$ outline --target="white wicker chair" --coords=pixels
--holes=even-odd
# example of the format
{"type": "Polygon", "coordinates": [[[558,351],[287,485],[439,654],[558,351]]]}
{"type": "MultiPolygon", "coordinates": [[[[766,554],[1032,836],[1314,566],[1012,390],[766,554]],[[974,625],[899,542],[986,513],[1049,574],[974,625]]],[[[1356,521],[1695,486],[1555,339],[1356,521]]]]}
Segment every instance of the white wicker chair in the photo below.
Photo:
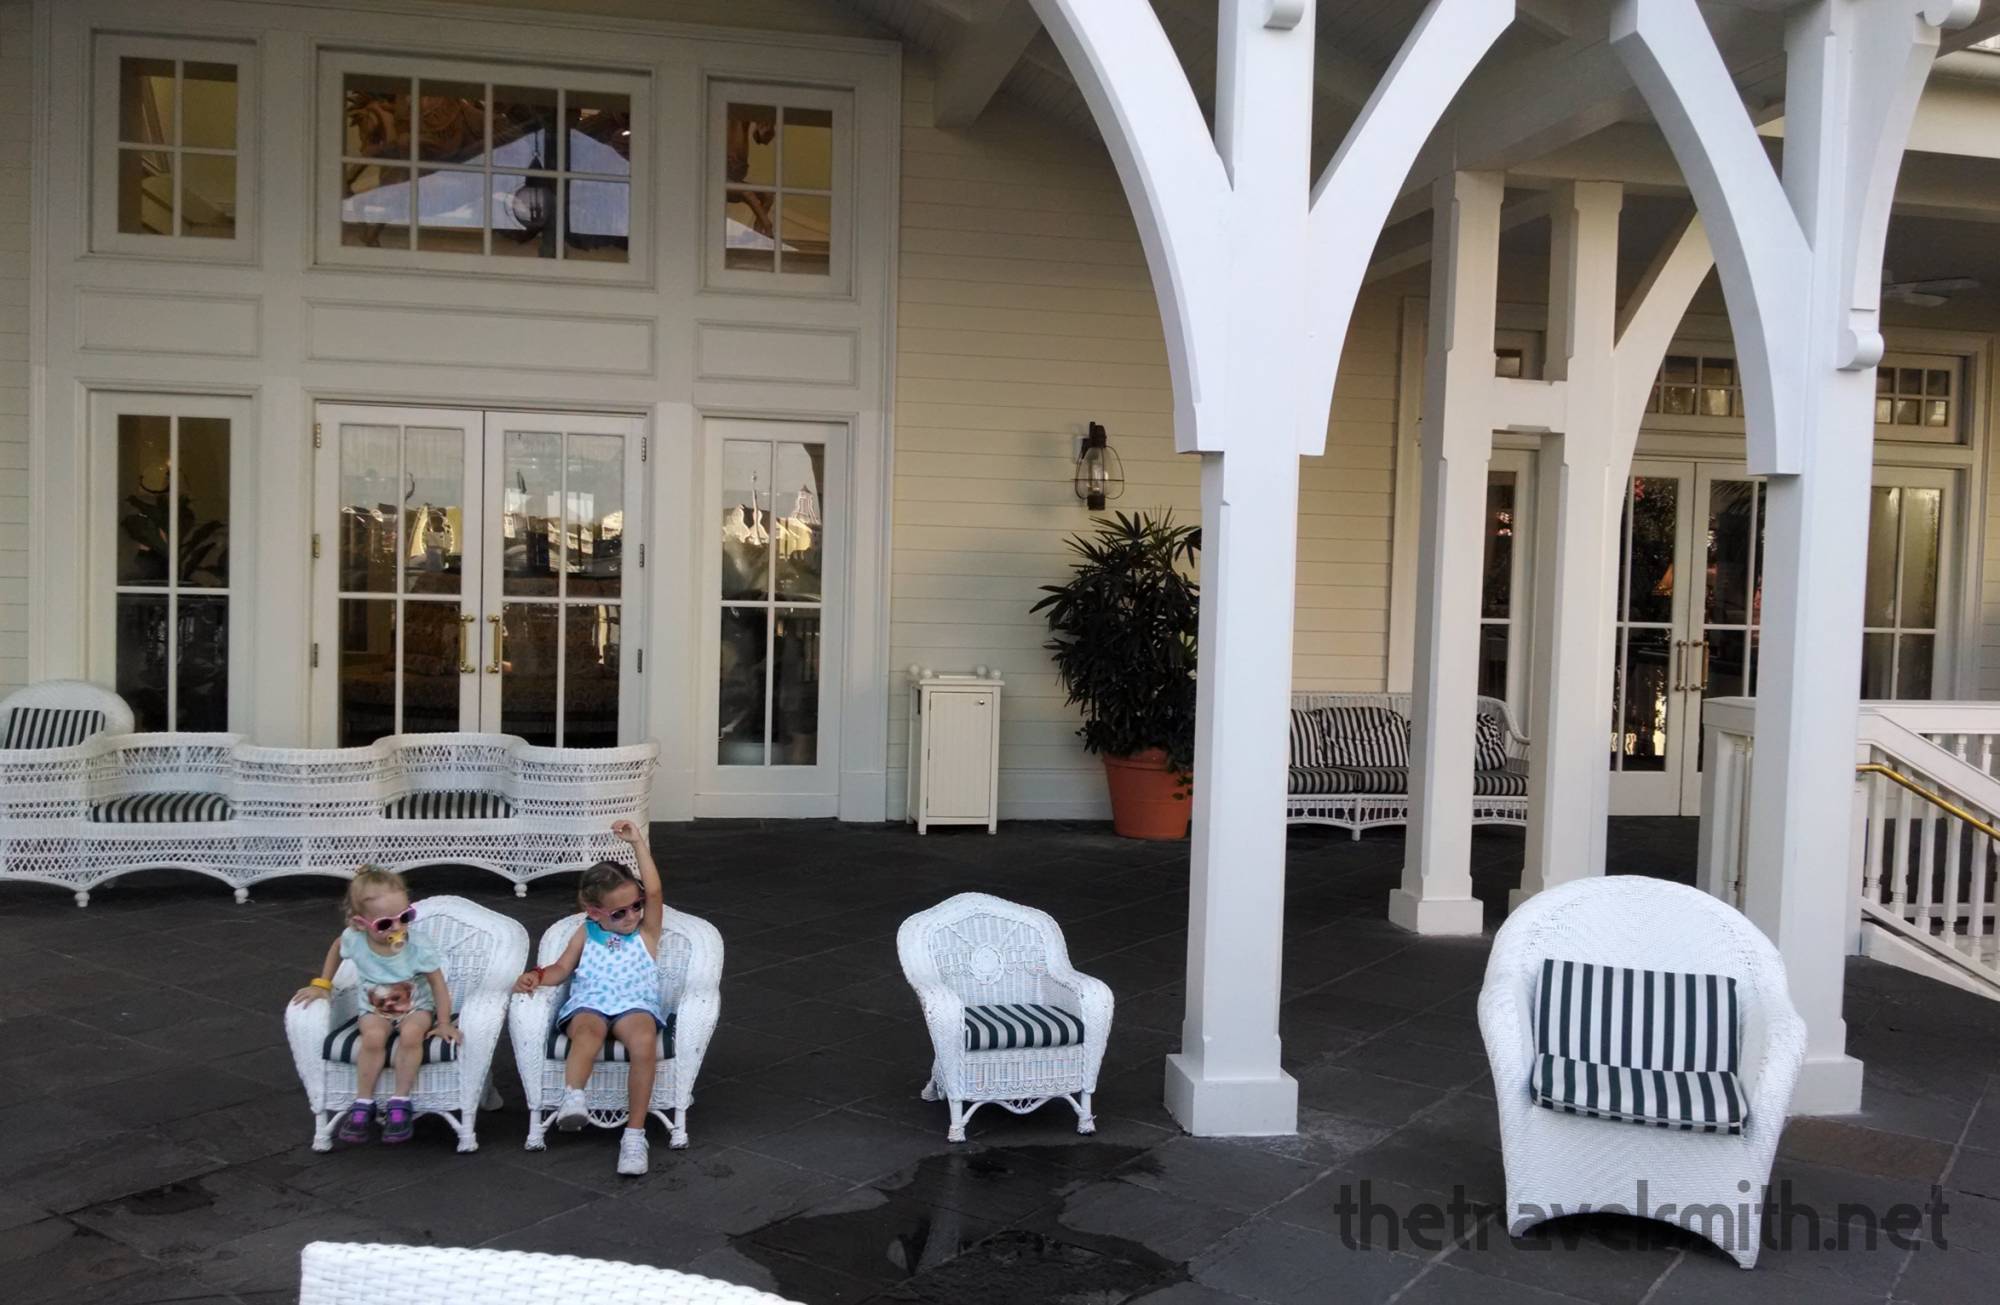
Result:
{"type": "Polygon", "coordinates": [[[539,1253],[459,1248],[313,1242],[302,1249],[299,1305],[544,1305],[550,1301],[589,1301],[596,1305],[796,1305],[786,1299],[743,1286],[686,1273],[625,1263],[539,1253]]]}
{"type": "Polygon", "coordinates": [[[1013,1114],[1025,1114],[1059,1097],[1076,1110],[1079,1134],[1096,1131],[1091,1104],[1112,1021],[1114,1002],[1109,986],[1072,968],[1061,931],[1048,913],[984,894],[963,893],[907,919],[899,929],[898,948],[904,973],[919,997],[936,1056],[922,1094],[925,1100],[946,1099],[950,1108],[949,1141],[964,1142],[966,1123],[981,1105],[997,1104],[1013,1114]],[[966,1007],[1015,1004],[1050,1006],[1081,1019],[1084,1039],[1069,1046],[969,1051],[966,1007]]]}
{"type": "Polygon", "coordinates": [[[19,689],[0,700],[0,740],[6,739],[15,712],[44,710],[101,713],[102,719],[95,732],[114,734],[129,733],[134,730],[134,716],[128,704],[115,692],[85,681],[52,679],[19,689]]]}
{"type": "MultiPolygon", "coordinates": [[[[724,948],[720,933],[708,921],[670,908],[664,910],[659,951],[661,1007],[671,1018],[672,1055],[660,1062],[652,1094],[651,1114],[669,1129],[672,1148],[688,1146],[687,1118],[697,1075],[718,1021],[724,948]]],[[[564,1061],[547,1055],[557,1015],[570,987],[567,981],[513,996],[508,1027],[530,1114],[525,1150],[542,1150],[565,1087],[564,1061]]],[[[623,1126],[629,1119],[627,1064],[621,1061],[599,1059],[584,1087],[591,1122],[602,1127],[623,1126]]],[[[570,938],[586,919],[580,912],[554,923],[540,939],[536,963],[546,965],[559,959],[570,938]]]]}
{"type": "Polygon", "coordinates": [[[1770,942],[1740,913],[1714,897],[1669,881],[1630,875],[1582,879],[1542,892],[1522,905],[1496,935],[1477,1009],[1493,1075],[1506,1173],[1508,1230],[1514,1236],[1558,1213],[1610,1208],[1649,1217],[1671,1204],[1676,1223],[1716,1243],[1746,1269],[1754,1265],[1761,1240],[1762,1198],[1805,1050],[1805,1025],[1790,1001],[1782,960],[1770,942]],[[1735,978],[1742,1010],[1741,1082],[1750,1108],[1741,1134],[1686,1132],[1561,1112],[1534,1104],[1528,1089],[1535,1053],[1531,1010],[1537,974],[1544,958],[1735,978]],[[1647,1210],[1637,1210],[1642,1184],[1647,1210]]]}
{"type": "MultiPolygon", "coordinates": [[[[510,918],[458,896],[436,896],[420,900],[412,934],[433,944],[443,956],[444,973],[463,1040],[453,1060],[421,1067],[411,1103],[417,1115],[436,1114],[450,1121],[458,1135],[460,1153],[477,1150],[475,1123],[478,1109],[500,1104],[491,1082],[492,1063],[506,1019],[508,994],[527,962],[527,930],[510,918]]],[[[285,1014],[287,1037],[315,1119],[313,1150],[330,1151],[335,1124],[357,1095],[355,1066],[325,1057],[327,1035],[357,1016],[358,1004],[352,964],[343,964],[335,979],[335,992],[326,1000],[287,1006],[285,1014]]],[[[385,1065],[381,1099],[394,1068],[385,1065]]]]}

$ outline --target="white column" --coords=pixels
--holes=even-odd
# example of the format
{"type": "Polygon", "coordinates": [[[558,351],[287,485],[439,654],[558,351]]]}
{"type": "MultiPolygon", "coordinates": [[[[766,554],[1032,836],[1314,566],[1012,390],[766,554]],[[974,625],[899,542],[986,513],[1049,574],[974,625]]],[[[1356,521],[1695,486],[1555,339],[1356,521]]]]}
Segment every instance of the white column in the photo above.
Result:
{"type": "Polygon", "coordinates": [[[1295,28],[1268,27],[1262,5],[1223,5],[1218,56],[1215,145],[1233,180],[1225,219],[1231,266],[1224,402],[1201,413],[1222,425],[1202,463],[1202,592],[1186,1010],[1181,1053],[1167,1057],[1166,1105],[1191,1133],[1245,1135],[1291,1133],[1297,1128],[1297,1084],[1281,1067],[1278,1025],[1283,939],[1289,698],[1292,662],[1301,391],[1295,384],[1241,382],[1253,376],[1299,377],[1306,303],[1295,259],[1306,243],[1313,27],[1309,11],[1295,28]]]}
{"type": "Polygon", "coordinates": [[[1621,437],[1614,363],[1619,221],[1623,188],[1615,182],[1583,182],[1560,187],[1553,196],[1548,342],[1545,377],[1564,386],[1564,432],[1543,437],[1539,458],[1531,687],[1529,805],[1522,884],[1510,894],[1510,906],[1545,887],[1604,871],[1609,778],[1606,762],[1611,681],[1611,639],[1622,493],[1633,441],[1621,437]]]}
{"type": "Polygon", "coordinates": [[[1483,907],[1471,892],[1470,861],[1472,784],[1477,687],[1477,623],[1482,580],[1483,520],[1492,437],[1499,216],[1505,185],[1498,174],[1461,172],[1439,180],[1433,199],[1434,245],[1421,445],[1422,471],[1410,769],[1411,809],[1403,884],[1390,895],[1390,921],[1422,934],[1477,934],[1483,930],[1483,907]]]}

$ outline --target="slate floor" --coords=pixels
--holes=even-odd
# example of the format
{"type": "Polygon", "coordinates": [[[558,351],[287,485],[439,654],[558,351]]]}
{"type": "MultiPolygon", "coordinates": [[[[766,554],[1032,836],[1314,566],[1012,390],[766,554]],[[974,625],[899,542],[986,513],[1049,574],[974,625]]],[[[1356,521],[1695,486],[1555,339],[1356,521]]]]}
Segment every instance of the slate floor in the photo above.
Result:
{"type": "MultiPolygon", "coordinates": [[[[412,1146],[308,1151],[309,1115],[282,1037],[280,1006],[316,965],[337,924],[330,881],[266,884],[242,907],[214,884],[173,873],[128,877],[79,911],[55,889],[0,885],[0,1298],[10,1302],[282,1301],[295,1293],[298,1248],[310,1239],[390,1240],[537,1249],[666,1265],[759,1285],[802,1302],[1404,1302],[1949,1301],[1991,1299],[2000,1275],[2000,1006],[1866,961],[1850,969],[1850,1043],[1869,1066],[1869,1111],[1853,1120],[1794,1122],[1776,1171],[1801,1202],[1887,1207],[1944,1192],[1943,1246],[1768,1250],[1754,1274],[1662,1226],[1576,1218],[1511,1243],[1483,1209],[1503,1194],[1493,1108],[1473,1013],[1486,943],[1415,940],[1383,923],[1383,904],[1402,860],[1401,838],[1296,831],[1291,841],[1283,1036],[1304,1104],[1298,1136],[1252,1143],[1183,1138],[1160,1107],[1161,1058],[1177,1042],[1184,951],[1185,849],[1119,841],[1099,826],[1029,826],[918,837],[901,829],[731,822],[656,829],[673,901],[716,922],[728,943],[722,1022],[700,1081],[689,1152],[656,1147],[647,1179],[619,1180],[609,1135],[556,1136],[545,1154],[524,1153],[521,1096],[504,1043],[497,1066],[507,1107],[480,1117],[481,1151],[454,1155],[448,1128],[426,1120],[412,1146]],[[966,1146],[946,1146],[944,1109],[916,1099],[930,1053],[893,949],[897,922],[952,892],[976,887],[1044,906],[1062,921],[1076,962],[1111,983],[1120,1003],[1098,1101],[1101,1132],[1084,1140],[1060,1104],[1023,1119],[983,1112],[966,1146]],[[1368,1200],[1400,1213],[1463,1196],[1470,1220],[1430,1245],[1382,1217],[1344,1228],[1337,1207],[1367,1182],[1368,1200]]],[[[1693,863],[1693,821],[1617,821],[1612,852],[1621,869],[1685,877],[1693,863]]],[[[538,884],[524,902],[481,872],[441,869],[416,875],[418,892],[460,892],[519,916],[535,932],[570,908],[567,883],[538,884]]],[[[1520,860],[1519,834],[1494,830],[1474,840],[1479,894],[1497,907],[1520,860]]]]}

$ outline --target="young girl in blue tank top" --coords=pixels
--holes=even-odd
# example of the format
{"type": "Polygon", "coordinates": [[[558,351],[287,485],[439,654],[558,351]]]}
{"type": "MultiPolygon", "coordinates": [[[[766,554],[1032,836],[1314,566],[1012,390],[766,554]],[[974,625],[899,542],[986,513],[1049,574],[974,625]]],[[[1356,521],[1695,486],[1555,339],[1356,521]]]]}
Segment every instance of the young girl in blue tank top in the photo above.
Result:
{"type": "Polygon", "coordinates": [[[644,831],[627,819],[613,824],[612,833],[634,849],[638,875],[616,861],[605,861],[585,871],[579,885],[579,903],[587,919],[555,962],[524,973],[514,989],[521,994],[570,979],[569,995],[558,1013],[558,1026],[570,1040],[565,1061],[565,1090],[556,1118],[557,1127],[574,1132],[588,1122],[584,1088],[607,1039],[615,1039],[626,1051],[629,1115],[621,1140],[617,1173],[643,1175],[648,1169],[648,1145],[643,1128],[650,1107],[665,1019],[661,1006],[658,961],[664,907],[660,880],[644,831]]]}

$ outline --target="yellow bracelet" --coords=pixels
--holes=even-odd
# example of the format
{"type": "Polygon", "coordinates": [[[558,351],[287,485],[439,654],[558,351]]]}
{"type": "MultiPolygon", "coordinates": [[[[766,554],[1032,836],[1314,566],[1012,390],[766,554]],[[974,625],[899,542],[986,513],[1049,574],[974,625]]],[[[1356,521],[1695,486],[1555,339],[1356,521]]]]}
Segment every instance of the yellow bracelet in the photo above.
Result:
{"type": "Polygon", "coordinates": [[[309,980],[309,986],[332,992],[334,985],[330,980],[322,977],[315,977],[309,980]]]}

